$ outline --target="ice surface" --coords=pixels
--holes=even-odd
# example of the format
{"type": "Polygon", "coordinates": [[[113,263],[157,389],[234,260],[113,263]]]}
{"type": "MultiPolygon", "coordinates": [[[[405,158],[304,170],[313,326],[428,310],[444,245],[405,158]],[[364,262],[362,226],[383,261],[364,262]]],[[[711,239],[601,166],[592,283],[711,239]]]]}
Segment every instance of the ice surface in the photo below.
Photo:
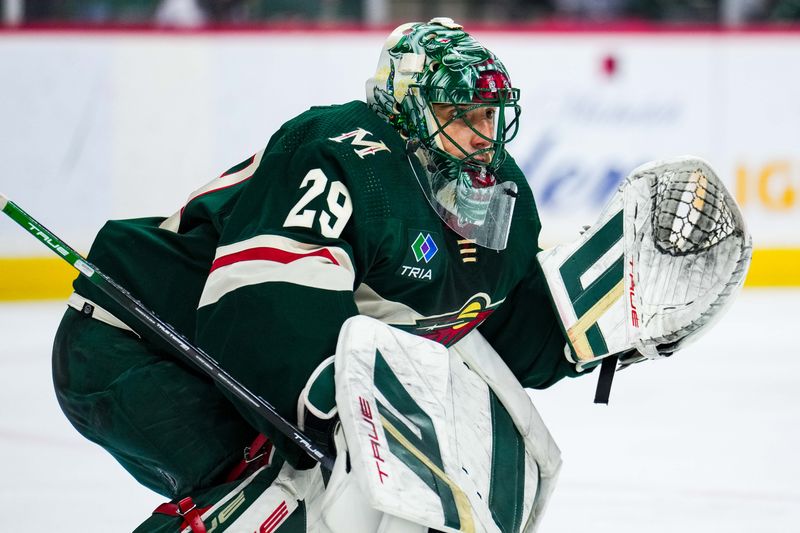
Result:
{"type": "MultiPolygon", "coordinates": [[[[562,382],[547,391],[533,391],[533,398],[561,449],[564,461],[561,477],[540,531],[544,533],[784,533],[800,529],[800,347],[795,336],[800,330],[800,290],[746,290],[714,330],[671,360],[641,364],[616,375],[609,407],[592,405],[595,376],[562,382]]],[[[50,344],[64,305],[51,303],[0,304],[0,532],[108,533],[129,531],[146,518],[162,498],[135,483],[102,449],[80,437],[62,416],[52,391],[50,372],[50,344]]]]}
{"type": "Polygon", "coordinates": [[[104,450],[81,437],[72,427],[61,412],[54,395],[50,367],[50,355],[53,336],[66,306],[62,303],[35,303],[13,304],[3,303],[0,310],[0,532],[23,532],[106,533],[132,531],[164,499],[139,485],[104,450]]]}

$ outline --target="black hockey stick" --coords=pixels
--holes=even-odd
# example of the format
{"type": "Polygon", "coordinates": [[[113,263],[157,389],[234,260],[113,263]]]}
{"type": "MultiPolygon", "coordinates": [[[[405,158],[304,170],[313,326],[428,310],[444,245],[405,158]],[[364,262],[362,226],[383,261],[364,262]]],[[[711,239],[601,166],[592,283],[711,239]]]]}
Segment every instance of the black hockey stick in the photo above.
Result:
{"type": "Polygon", "coordinates": [[[281,416],[272,405],[246,388],[219,366],[215,360],[199,348],[191,344],[170,325],[159,318],[136,299],[125,289],[98,269],[13,202],[0,193],[0,209],[12,219],[72,266],[107,295],[135,316],[142,325],[158,335],[178,352],[237,398],[248,404],[259,414],[299,446],[312,458],[329,471],[333,469],[334,459],[329,453],[318,446],[294,425],[281,416]]]}

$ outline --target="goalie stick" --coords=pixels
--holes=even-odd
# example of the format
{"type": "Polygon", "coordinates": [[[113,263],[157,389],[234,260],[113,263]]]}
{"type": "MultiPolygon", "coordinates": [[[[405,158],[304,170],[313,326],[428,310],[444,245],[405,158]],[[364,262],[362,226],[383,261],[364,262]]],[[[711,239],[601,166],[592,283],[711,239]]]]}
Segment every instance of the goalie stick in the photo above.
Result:
{"type": "Polygon", "coordinates": [[[279,431],[288,437],[311,457],[329,471],[333,469],[334,459],[329,452],[317,445],[294,425],[280,415],[274,407],[261,397],[254,394],[229,374],[210,356],[187,340],[170,325],[162,320],[135,298],[124,288],[99,270],[73,249],[8,198],[0,193],[0,209],[18,224],[76,269],[91,282],[138,319],[139,323],[162,338],[176,351],[237,398],[245,402],[279,431]]]}

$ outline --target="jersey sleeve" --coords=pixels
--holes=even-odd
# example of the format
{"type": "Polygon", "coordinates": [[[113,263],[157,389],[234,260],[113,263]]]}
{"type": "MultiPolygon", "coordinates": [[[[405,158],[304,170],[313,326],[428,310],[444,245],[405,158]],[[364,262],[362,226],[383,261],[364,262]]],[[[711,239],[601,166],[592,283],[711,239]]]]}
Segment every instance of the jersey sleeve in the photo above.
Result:
{"type": "Polygon", "coordinates": [[[500,306],[479,328],[482,334],[492,345],[524,387],[542,389],[550,386],[565,377],[574,377],[580,374],[566,357],[564,352],[566,339],[559,325],[548,294],[543,274],[537,261],[533,261],[528,273],[512,291],[500,306]]]}
{"type": "MultiPolygon", "coordinates": [[[[289,153],[267,153],[224,222],[219,243],[198,307],[197,337],[200,345],[219,361],[220,365],[249,389],[272,404],[282,416],[291,421],[296,420],[297,399],[309,376],[322,361],[334,353],[339,331],[343,322],[357,313],[352,292],[357,274],[353,249],[353,205],[341,168],[312,145],[289,153]]],[[[261,417],[234,399],[243,416],[256,428],[269,436],[287,460],[296,465],[303,457],[300,451],[261,417]]]]}
{"type": "Polygon", "coordinates": [[[512,179],[518,184],[519,190],[507,253],[513,254],[518,270],[519,281],[514,285],[501,305],[478,329],[492,345],[525,388],[547,388],[565,377],[574,377],[580,375],[565,355],[566,338],[558,322],[541,267],[536,259],[541,223],[533,194],[521,170],[511,158],[507,157],[502,169],[504,179],[512,179]]]}

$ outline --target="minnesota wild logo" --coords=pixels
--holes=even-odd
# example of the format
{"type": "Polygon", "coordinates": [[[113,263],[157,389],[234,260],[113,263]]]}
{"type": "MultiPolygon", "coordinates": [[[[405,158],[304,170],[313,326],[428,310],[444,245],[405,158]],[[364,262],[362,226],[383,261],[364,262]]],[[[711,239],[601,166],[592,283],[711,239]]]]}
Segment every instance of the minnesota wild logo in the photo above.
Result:
{"type": "Polygon", "coordinates": [[[329,138],[329,140],[340,143],[348,139],[352,146],[362,148],[354,148],[354,152],[363,160],[365,156],[374,154],[380,151],[391,151],[383,141],[376,141],[364,140],[367,135],[372,135],[371,132],[359,127],[355,130],[342,134],[336,137],[329,138]]]}
{"type": "Polygon", "coordinates": [[[418,319],[414,325],[394,325],[395,327],[426,338],[447,346],[454,344],[479,325],[504,301],[492,302],[490,296],[484,293],[480,293],[471,297],[461,308],[456,311],[437,316],[418,319]]]}

